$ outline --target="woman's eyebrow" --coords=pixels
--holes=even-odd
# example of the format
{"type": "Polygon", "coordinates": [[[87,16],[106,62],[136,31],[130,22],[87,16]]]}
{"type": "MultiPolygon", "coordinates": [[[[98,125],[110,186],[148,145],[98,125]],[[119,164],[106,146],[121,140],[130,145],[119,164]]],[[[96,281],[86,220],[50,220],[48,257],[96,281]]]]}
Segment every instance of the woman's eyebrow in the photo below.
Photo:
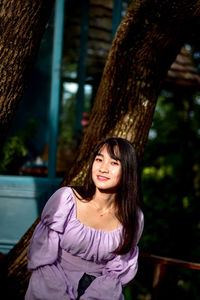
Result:
{"type": "Polygon", "coordinates": [[[96,153],[98,154],[95,156],[99,156],[103,157],[104,155],[100,153],[96,153]]]}

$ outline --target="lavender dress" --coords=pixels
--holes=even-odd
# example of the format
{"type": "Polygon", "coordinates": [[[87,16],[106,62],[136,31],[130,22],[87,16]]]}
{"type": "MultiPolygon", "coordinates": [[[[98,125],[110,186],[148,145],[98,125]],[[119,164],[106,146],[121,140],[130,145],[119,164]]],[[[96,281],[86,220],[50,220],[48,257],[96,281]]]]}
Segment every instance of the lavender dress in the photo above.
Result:
{"type": "MultiPolygon", "coordinates": [[[[84,273],[97,277],[86,290],[81,297],[85,300],[123,300],[122,287],[132,280],[137,271],[138,247],[136,244],[128,254],[122,255],[113,254],[112,252],[119,244],[122,233],[122,227],[112,231],[107,231],[99,230],[83,225],[76,217],[76,201],[71,187],[62,187],[53,194],[48,201],[43,210],[40,223],[37,226],[32,237],[28,252],[28,268],[32,273],[27,291],[25,296],[25,300],[73,300],[77,298],[78,283],[84,273]]],[[[140,228],[137,243],[143,230],[143,216],[141,212],[140,228]]]]}

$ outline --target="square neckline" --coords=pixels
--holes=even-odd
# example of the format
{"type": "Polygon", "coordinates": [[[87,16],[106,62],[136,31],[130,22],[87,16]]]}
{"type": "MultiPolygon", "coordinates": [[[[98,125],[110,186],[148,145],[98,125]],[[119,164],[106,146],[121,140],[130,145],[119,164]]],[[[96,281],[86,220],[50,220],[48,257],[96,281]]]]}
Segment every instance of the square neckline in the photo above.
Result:
{"type": "Polygon", "coordinates": [[[122,229],[122,225],[120,222],[120,226],[117,228],[113,230],[105,230],[99,229],[86,225],[77,218],[77,202],[76,197],[75,195],[72,187],[70,187],[71,190],[74,203],[74,217],[76,221],[84,227],[92,230],[106,233],[113,233],[122,229]]]}

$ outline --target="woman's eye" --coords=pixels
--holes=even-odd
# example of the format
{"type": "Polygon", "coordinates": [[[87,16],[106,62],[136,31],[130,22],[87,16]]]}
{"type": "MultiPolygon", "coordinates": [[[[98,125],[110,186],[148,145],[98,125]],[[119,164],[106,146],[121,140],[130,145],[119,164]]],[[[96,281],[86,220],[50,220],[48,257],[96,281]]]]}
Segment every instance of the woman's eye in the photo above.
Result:
{"type": "Polygon", "coordinates": [[[100,162],[103,160],[99,158],[96,158],[95,161],[100,162]]]}
{"type": "Polygon", "coordinates": [[[116,161],[114,161],[110,164],[115,165],[117,165],[120,164],[116,161]]]}

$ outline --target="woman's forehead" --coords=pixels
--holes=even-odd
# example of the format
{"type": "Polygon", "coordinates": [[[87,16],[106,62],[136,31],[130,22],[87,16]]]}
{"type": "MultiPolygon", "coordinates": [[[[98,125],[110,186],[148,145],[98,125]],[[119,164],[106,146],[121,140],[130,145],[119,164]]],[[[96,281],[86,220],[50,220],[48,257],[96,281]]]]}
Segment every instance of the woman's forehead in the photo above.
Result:
{"type": "Polygon", "coordinates": [[[112,157],[113,155],[119,157],[120,157],[120,153],[118,145],[116,145],[112,146],[108,144],[103,144],[105,145],[101,145],[103,146],[99,149],[98,154],[102,154],[104,152],[108,153],[110,157],[111,156],[112,157]]]}

